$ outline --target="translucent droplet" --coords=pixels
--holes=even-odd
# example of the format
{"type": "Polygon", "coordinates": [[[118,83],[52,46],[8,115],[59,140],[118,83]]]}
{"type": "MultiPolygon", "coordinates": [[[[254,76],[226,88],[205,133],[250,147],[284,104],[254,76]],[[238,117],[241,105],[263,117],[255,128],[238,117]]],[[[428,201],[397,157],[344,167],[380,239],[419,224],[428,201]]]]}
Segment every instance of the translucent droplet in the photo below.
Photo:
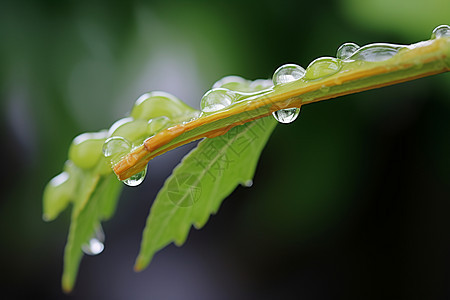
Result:
{"type": "Polygon", "coordinates": [[[241,84],[245,85],[248,85],[248,80],[245,79],[239,76],[237,76],[231,75],[233,76],[228,76],[224,77],[213,84],[212,89],[214,89],[224,87],[229,89],[233,89],[228,86],[241,85],[241,84]]]}
{"type": "Polygon", "coordinates": [[[91,237],[87,243],[82,245],[82,250],[85,254],[92,255],[97,255],[101,253],[104,249],[104,244],[105,236],[101,226],[99,225],[98,225],[95,230],[94,236],[92,238],[91,237]]]}
{"type": "Polygon", "coordinates": [[[103,146],[103,155],[109,160],[112,165],[114,165],[119,162],[121,158],[127,154],[131,149],[131,144],[125,139],[121,137],[111,137],[106,140],[103,146]]]}
{"type": "Polygon", "coordinates": [[[150,137],[151,136],[168,127],[170,123],[170,119],[164,116],[160,117],[159,117],[152,119],[150,119],[147,124],[147,133],[150,137]]]}
{"type": "Polygon", "coordinates": [[[398,53],[400,49],[407,48],[404,46],[381,43],[377,43],[371,44],[359,48],[351,57],[347,58],[353,60],[358,60],[371,62],[375,62],[384,61],[391,58],[398,53]]]}
{"type": "Polygon", "coordinates": [[[202,98],[200,104],[202,112],[212,112],[220,110],[225,108],[232,104],[232,103],[236,98],[236,94],[231,91],[227,89],[223,88],[217,88],[208,91],[202,98]]]}
{"type": "Polygon", "coordinates": [[[287,83],[290,82],[295,81],[301,78],[305,75],[305,68],[304,70],[301,66],[294,64],[286,64],[284,65],[279,67],[274,73],[272,80],[274,84],[274,85],[287,83]]]}
{"type": "Polygon", "coordinates": [[[141,140],[147,136],[147,129],[146,131],[147,120],[141,119],[135,119],[128,117],[129,118],[124,118],[117,121],[110,127],[109,132],[109,136],[113,136],[122,137],[129,141],[133,142],[133,143],[141,140]]]}
{"type": "Polygon", "coordinates": [[[308,80],[321,79],[332,75],[340,71],[341,66],[341,62],[337,59],[332,57],[321,57],[311,62],[307,68],[304,78],[308,80]]]}
{"type": "Polygon", "coordinates": [[[273,115],[276,120],[281,123],[290,123],[296,120],[300,112],[300,108],[289,108],[287,109],[283,109],[273,112],[273,115]]]}
{"type": "Polygon", "coordinates": [[[89,169],[95,166],[101,156],[101,152],[102,146],[107,136],[107,131],[100,131],[102,132],[86,133],[77,136],[73,141],[69,149],[69,159],[76,165],[81,168],[85,169],[89,169]]]}
{"type": "Polygon", "coordinates": [[[226,76],[218,81],[213,85],[213,89],[220,88],[225,88],[234,91],[238,92],[247,93],[254,92],[269,88],[269,87],[273,86],[272,80],[256,79],[258,80],[251,81],[238,76],[226,76]]]}
{"type": "Polygon", "coordinates": [[[136,186],[140,184],[144,181],[147,171],[147,167],[144,167],[146,168],[142,171],[122,181],[125,184],[132,187],[136,186]]]}
{"type": "Polygon", "coordinates": [[[171,119],[174,118],[195,112],[195,110],[180,100],[176,97],[168,93],[157,91],[153,91],[155,92],[146,93],[137,99],[135,104],[129,116],[135,119],[142,119],[147,120],[158,117],[162,116],[166,116],[171,119]]]}
{"type": "Polygon", "coordinates": [[[339,59],[345,60],[355,53],[360,47],[357,44],[349,42],[343,44],[338,48],[336,56],[339,59]]]}
{"type": "Polygon", "coordinates": [[[252,81],[249,87],[252,91],[258,91],[263,90],[269,88],[273,86],[273,81],[269,79],[259,79],[252,81]]]}
{"type": "Polygon", "coordinates": [[[242,186],[247,187],[251,187],[253,184],[253,180],[249,179],[251,180],[248,180],[242,183],[242,186]]]}
{"type": "Polygon", "coordinates": [[[432,39],[446,37],[450,37],[450,26],[448,25],[440,25],[435,28],[432,33],[432,39]]]}

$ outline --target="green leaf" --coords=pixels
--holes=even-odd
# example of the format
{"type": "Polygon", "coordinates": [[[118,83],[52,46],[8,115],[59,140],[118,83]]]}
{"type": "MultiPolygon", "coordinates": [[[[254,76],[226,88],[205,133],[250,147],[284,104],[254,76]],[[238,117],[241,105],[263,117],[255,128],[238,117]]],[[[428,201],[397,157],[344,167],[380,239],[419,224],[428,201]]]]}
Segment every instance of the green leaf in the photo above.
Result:
{"type": "Polygon", "coordinates": [[[274,86],[270,80],[248,81],[239,77],[226,77],[216,83],[213,88],[204,95],[201,102],[202,111],[193,110],[173,96],[160,92],[148,93],[137,100],[131,117],[116,121],[109,130],[77,136],[72,144],[64,171],[53,179],[46,187],[43,199],[45,220],[53,220],[71,201],[73,205],[71,225],[64,258],[63,290],[69,291],[73,288],[82,254],[82,246],[91,240],[100,227],[100,221],[110,218],[115,209],[121,185],[111,173],[111,162],[118,179],[124,180],[144,170],[151,159],[179,146],[201,138],[207,138],[181,162],[158,195],[151,210],[144,233],[141,248],[135,268],[141,270],[147,266],[155,253],[173,241],[178,245],[184,244],[192,224],[198,228],[203,227],[211,214],[216,212],[224,198],[239,184],[249,185],[261,152],[276,123],[270,115],[281,110],[297,109],[306,104],[445,72],[450,71],[450,39],[447,26],[440,26],[430,40],[408,45],[399,45],[382,43],[370,44],[359,48],[352,45],[352,51],[345,50],[346,44],[339,47],[337,57],[321,57],[310,63],[306,70],[296,65],[304,76],[293,80],[284,78],[292,65],[281,66],[274,74],[274,86]],[[122,139],[127,146],[125,152],[114,143],[122,139]]]}
{"type": "Polygon", "coordinates": [[[253,177],[260,154],[277,123],[271,116],[243,125],[234,127],[224,135],[215,138],[202,140],[196,149],[189,153],[175,169],[173,173],[165,183],[154,202],[143,234],[140,253],[136,261],[135,270],[141,270],[147,266],[155,253],[173,241],[178,245],[182,245],[186,239],[192,223],[197,228],[201,228],[207,221],[210,215],[216,213],[222,201],[235,189],[238,184],[249,185],[253,177]]]}
{"type": "MultiPolygon", "coordinates": [[[[151,159],[179,146],[200,138],[217,136],[227,131],[232,127],[270,115],[274,112],[283,109],[298,108],[306,104],[334,98],[353,93],[407,81],[448,71],[450,67],[450,38],[444,34],[441,37],[409,45],[401,45],[382,43],[369,44],[352,51],[351,56],[327,57],[321,57],[311,62],[306,69],[304,76],[296,80],[284,82],[275,80],[274,86],[261,90],[248,93],[243,93],[236,91],[226,91],[231,95],[214,98],[219,101],[228,98],[225,105],[221,103],[217,103],[221,109],[204,111],[197,117],[174,125],[146,139],[142,145],[135,148],[118,162],[114,167],[114,171],[121,181],[142,171],[151,159]]],[[[212,92],[212,90],[205,94],[204,98],[212,92]]]]}
{"type": "Polygon", "coordinates": [[[84,184],[80,186],[79,195],[75,202],[75,206],[72,212],[72,219],[67,243],[65,248],[64,261],[64,270],[62,280],[62,284],[63,290],[67,292],[71,291],[74,285],[78,271],[80,261],[82,257],[82,245],[87,243],[94,235],[98,229],[102,220],[106,220],[111,217],[115,209],[121,188],[121,184],[112,173],[102,177],[87,172],[83,178],[84,184]],[[78,202],[83,204],[81,208],[76,210],[78,202]]]}

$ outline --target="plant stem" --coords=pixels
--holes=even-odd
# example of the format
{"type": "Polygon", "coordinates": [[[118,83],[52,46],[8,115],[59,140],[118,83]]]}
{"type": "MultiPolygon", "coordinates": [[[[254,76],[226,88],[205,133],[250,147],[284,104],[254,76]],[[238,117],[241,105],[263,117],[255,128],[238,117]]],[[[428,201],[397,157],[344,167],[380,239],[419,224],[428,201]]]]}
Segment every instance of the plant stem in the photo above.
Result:
{"type": "Polygon", "coordinates": [[[325,78],[307,81],[301,80],[275,86],[269,89],[253,94],[249,94],[240,101],[227,109],[203,116],[189,122],[171,127],[145,140],[143,144],[124,157],[114,167],[114,171],[121,181],[141,171],[151,159],[172,149],[198,139],[215,137],[223,134],[233,127],[270,115],[274,111],[287,108],[299,107],[306,104],[338,97],[345,95],[408,81],[449,71],[450,67],[450,38],[446,37],[413,44],[408,49],[404,49],[390,59],[378,62],[356,61],[342,61],[342,67],[338,73],[325,78]]]}

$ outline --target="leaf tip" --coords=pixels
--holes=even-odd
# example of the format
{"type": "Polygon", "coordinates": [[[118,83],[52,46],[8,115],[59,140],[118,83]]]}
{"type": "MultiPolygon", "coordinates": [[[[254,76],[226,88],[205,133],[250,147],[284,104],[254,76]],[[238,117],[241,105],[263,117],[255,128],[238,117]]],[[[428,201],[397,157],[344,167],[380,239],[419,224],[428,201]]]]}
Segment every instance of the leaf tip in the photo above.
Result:
{"type": "Polygon", "coordinates": [[[145,270],[146,265],[147,265],[144,261],[141,256],[139,256],[136,261],[133,269],[134,269],[135,272],[141,272],[144,268],[145,270]]]}
{"type": "Polygon", "coordinates": [[[65,294],[68,294],[72,292],[73,288],[73,282],[72,282],[65,276],[63,276],[62,281],[62,289],[65,294]]]}

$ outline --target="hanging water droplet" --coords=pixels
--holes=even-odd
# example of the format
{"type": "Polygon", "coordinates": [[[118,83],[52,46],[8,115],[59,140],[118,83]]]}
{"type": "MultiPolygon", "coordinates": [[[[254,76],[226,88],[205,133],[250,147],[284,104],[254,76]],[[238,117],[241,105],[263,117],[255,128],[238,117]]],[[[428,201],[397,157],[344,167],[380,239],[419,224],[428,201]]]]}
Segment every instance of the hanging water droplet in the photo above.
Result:
{"type": "Polygon", "coordinates": [[[339,48],[338,48],[336,56],[339,59],[345,60],[355,53],[360,47],[357,44],[350,42],[342,44],[339,48]]]}
{"type": "Polygon", "coordinates": [[[208,91],[201,99],[200,107],[203,112],[214,112],[225,108],[229,106],[236,98],[236,94],[229,90],[224,88],[217,88],[208,91]]]}
{"type": "Polygon", "coordinates": [[[432,39],[446,37],[450,37],[450,26],[448,25],[440,25],[435,28],[432,33],[432,39]]]}
{"type": "Polygon", "coordinates": [[[110,162],[113,166],[114,165],[121,160],[120,159],[128,153],[131,149],[131,144],[125,139],[121,137],[112,137],[107,139],[104,144],[103,147],[103,154],[110,162]]]}
{"type": "Polygon", "coordinates": [[[147,167],[146,165],[145,169],[138,173],[122,181],[125,184],[132,187],[136,186],[140,184],[144,181],[147,171],[147,167]]]}
{"type": "Polygon", "coordinates": [[[94,235],[92,238],[91,237],[87,243],[82,245],[82,250],[85,254],[92,255],[97,255],[101,253],[104,249],[104,244],[105,236],[103,231],[101,225],[98,225],[95,229],[94,235]]]}
{"type": "Polygon", "coordinates": [[[301,66],[294,64],[286,64],[282,66],[281,66],[275,71],[272,79],[274,84],[274,85],[287,83],[290,82],[295,81],[301,78],[305,75],[305,68],[304,70],[301,66]]]}
{"type": "Polygon", "coordinates": [[[289,108],[287,109],[283,109],[273,112],[273,115],[276,120],[281,123],[290,123],[296,120],[300,112],[300,108],[289,108]]]}
{"type": "Polygon", "coordinates": [[[253,184],[253,180],[250,179],[246,181],[241,184],[242,186],[247,187],[251,187],[253,184]]]}
{"type": "Polygon", "coordinates": [[[407,47],[405,46],[382,43],[377,43],[366,45],[360,48],[351,56],[347,59],[354,60],[358,60],[371,62],[375,62],[384,61],[391,58],[398,53],[402,49],[407,47]]]}

